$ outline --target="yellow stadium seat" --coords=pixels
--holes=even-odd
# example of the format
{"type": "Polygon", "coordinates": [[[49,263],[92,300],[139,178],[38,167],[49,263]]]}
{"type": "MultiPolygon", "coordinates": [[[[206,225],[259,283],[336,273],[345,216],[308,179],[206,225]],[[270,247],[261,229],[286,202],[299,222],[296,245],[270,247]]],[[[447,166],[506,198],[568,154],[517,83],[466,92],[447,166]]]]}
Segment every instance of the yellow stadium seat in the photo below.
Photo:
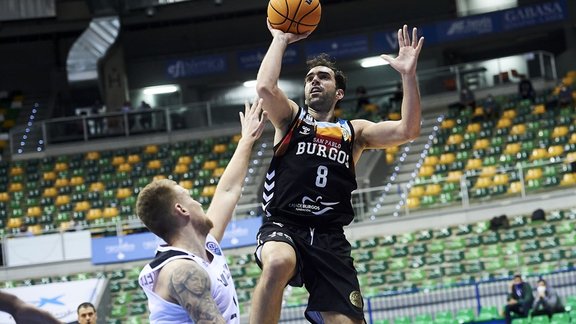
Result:
{"type": "Polygon", "coordinates": [[[519,180],[514,182],[510,183],[510,185],[507,191],[507,193],[512,194],[516,194],[521,192],[522,190],[522,186],[519,180]]]}
{"type": "Polygon", "coordinates": [[[214,195],[216,188],[216,186],[214,185],[208,185],[210,186],[205,186],[202,191],[201,195],[205,197],[211,197],[214,195]]]}
{"type": "Polygon", "coordinates": [[[450,129],[454,127],[456,123],[455,122],[453,119],[446,119],[441,122],[441,128],[444,129],[450,129]]]}
{"type": "Polygon", "coordinates": [[[453,153],[445,153],[441,155],[439,161],[440,164],[450,164],[454,162],[456,158],[455,154],[453,153]]]}
{"type": "Polygon", "coordinates": [[[213,170],[218,166],[217,161],[214,160],[204,161],[203,169],[208,170],[213,170]]]}
{"type": "Polygon", "coordinates": [[[241,138],[241,134],[237,134],[233,136],[232,141],[234,143],[238,143],[241,138]]]}
{"type": "Polygon", "coordinates": [[[33,217],[37,217],[41,216],[42,212],[42,209],[38,206],[27,207],[27,216],[33,217]]]}
{"type": "Polygon", "coordinates": [[[181,180],[179,184],[184,188],[189,190],[193,188],[193,181],[189,180],[181,180]]]}
{"type": "Polygon", "coordinates": [[[526,180],[531,180],[540,179],[542,176],[542,169],[540,168],[532,168],[527,171],[525,177],[526,180]]]}
{"type": "Polygon", "coordinates": [[[4,120],[2,123],[2,128],[7,129],[9,129],[15,126],[16,122],[15,120],[10,119],[8,120],[4,120]]]}
{"type": "Polygon", "coordinates": [[[157,175],[153,177],[153,181],[155,181],[162,180],[168,178],[164,175],[157,175]]]}
{"type": "Polygon", "coordinates": [[[41,225],[37,224],[36,225],[32,225],[28,226],[27,231],[32,234],[35,235],[41,235],[43,232],[41,225]]]}
{"type": "Polygon", "coordinates": [[[439,160],[437,156],[426,156],[424,160],[423,165],[428,166],[433,166],[437,165],[439,160]]]}
{"type": "Polygon", "coordinates": [[[509,177],[508,174],[496,174],[495,176],[494,174],[493,183],[495,185],[507,185],[509,181],[509,177]]]}
{"type": "Polygon", "coordinates": [[[396,112],[391,112],[390,114],[389,112],[388,119],[390,120],[394,120],[392,121],[399,120],[401,119],[401,114],[396,112]]]}
{"type": "Polygon", "coordinates": [[[446,179],[447,182],[459,182],[463,174],[463,172],[459,170],[455,171],[450,171],[446,179]]]}
{"type": "Polygon", "coordinates": [[[70,179],[70,183],[68,183],[72,186],[75,186],[80,185],[84,183],[84,178],[81,176],[75,176],[70,179]]]}
{"type": "Polygon", "coordinates": [[[399,146],[394,146],[386,148],[386,151],[389,153],[394,154],[394,155],[398,153],[399,149],[399,146]]]}
{"type": "Polygon", "coordinates": [[[419,171],[419,176],[427,177],[433,175],[435,170],[433,167],[429,166],[422,166],[419,171]]]}
{"type": "Polygon", "coordinates": [[[497,172],[497,167],[495,166],[486,166],[482,167],[482,170],[480,174],[481,177],[490,177],[494,176],[497,172]]]}
{"type": "Polygon", "coordinates": [[[56,172],[60,172],[63,171],[68,170],[68,164],[64,162],[59,162],[55,164],[54,169],[56,172]]]}
{"type": "Polygon", "coordinates": [[[525,133],[526,131],[526,125],[524,124],[520,124],[512,126],[511,131],[510,129],[510,134],[513,135],[521,135],[525,133]]]}
{"type": "Polygon", "coordinates": [[[518,153],[521,149],[521,143],[510,143],[506,145],[504,152],[504,154],[510,155],[514,155],[518,153]]]}
{"type": "Polygon", "coordinates": [[[221,177],[225,170],[225,167],[219,167],[215,169],[214,170],[212,176],[215,177],[221,177]]]}
{"type": "Polygon", "coordinates": [[[69,180],[66,178],[59,178],[55,181],[54,185],[57,189],[58,188],[64,187],[69,185],[69,180]]]}
{"type": "Polygon", "coordinates": [[[86,219],[90,221],[102,218],[102,210],[100,209],[94,208],[96,209],[89,209],[86,216],[86,219]]]}
{"type": "Polygon", "coordinates": [[[127,162],[131,164],[139,163],[141,160],[140,156],[137,154],[132,154],[128,156],[128,158],[127,162]]]}
{"type": "Polygon", "coordinates": [[[132,165],[129,163],[123,163],[119,165],[117,169],[118,172],[130,172],[132,169],[132,165]]]}
{"type": "Polygon", "coordinates": [[[227,150],[227,145],[223,144],[215,144],[213,148],[213,152],[216,153],[220,154],[226,152],[227,150]]]}
{"type": "Polygon", "coordinates": [[[420,207],[420,199],[417,197],[411,197],[413,198],[408,198],[406,201],[408,208],[413,209],[420,207]]]}
{"type": "Polygon", "coordinates": [[[6,149],[8,147],[9,143],[8,141],[4,140],[0,140],[0,149],[6,149]]]}
{"type": "Polygon", "coordinates": [[[9,174],[11,175],[9,176],[13,176],[22,175],[24,173],[24,169],[23,168],[18,166],[15,166],[11,168],[9,174]]]}
{"type": "Polygon", "coordinates": [[[481,138],[483,139],[477,139],[474,144],[473,148],[474,150],[481,149],[485,149],[489,147],[490,143],[489,139],[485,138],[481,138]]]}
{"type": "Polygon", "coordinates": [[[56,179],[56,173],[54,171],[50,171],[48,172],[44,172],[43,175],[43,180],[45,180],[52,181],[56,179]]]}
{"type": "Polygon", "coordinates": [[[484,108],[480,106],[479,106],[474,109],[474,111],[473,116],[476,117],[480,117],[484,115],[484,108]]]}
{"type": "Polygon", "coordinates": [[[7,223],[7,227],[10,229],[20,228],[22,226],[23,222],[21,218],[9,218],[7,223]]]}
{"type": "Polygon", "coordinates": [[[463,136],[460,134],[453,134],[448,137],[447,142],[448,145],[456,145],[462,143],[463,139],[463,136]]]}
{"type": "MultiPolygon", "coordinates": [[[[553,130],[552,135],[551,133],[551,138],[556,138],[566,136],[569,132],[569,128],[566,126],[556,126],[553,130]]],[[[576,134],[575,132],[573,135],[576,134]]]]}
{"type": "Polygon", "coordinates": [[[193,159],[189,156],[180,156],[177,161],[177,164],[181,164],[190,165],[192,163],[193,159]]]}
{"type": "Polygon", "coordinates": [[[105,218],[109,218],[116,217],[119,215],[119,212],[117,208],[115,207],[105,207],[103,211],[103,215],[101,215],[105,218]]]}
{"type": "Polygon", "coordinates": [[[496,128],[508,128],[512,125],[512,121],[510,119],[506,118],[501,118],[497,123],[496,128]]]}
{"type": "Polygon", "coordinates": [[[105,185],[101,182],[95,182],[90,184],[89,191],[94,192],[101,192],[105,189],[105,185]]]}
{"type": "Polygon", "coordinates": [[[476,170],[482,168],[482,164],[483,164],[481,159],[469,159],[465,167],[466,170],[476,170]]]}
{"type": "Polygon", "coordinates": [[[409,193],[409,198],[418,197],[424,196],[425,190],[424,186],[415,186],[413,187],[412,187],[409,193]]]}
{"type": "Polygon", "coordinates": [[[67,195],[60,195],[56,197],[55,204],[57,206],[59,206],[67,204],[70,202],[70,197],[67,195]]]}
{"type": "Polygon", "coordinates": [[[0,192],[0,201],[3,202],[8,202],[10,199],[10,195],[6,192],[0,192]]]}
{"type": "Polygon", "coordinates": [[[59,224],[58,228],[61,232],[65,232],[72,229],[74,226],[74,222],[72,221],[66,221],[68,222],[63,222],[59,224]]]}
{"type": "Polygon", "coordinates": [[[542,159],[546,159],[548,157],[548,153],[546,149],[542,148],[534,148],[530,157],[530,161],[538,160],[542,159]]]}
{"type": "Polygon", "coordinates": [[[502,118],[507,118],[505,119],[513,120],[516,116],[517,115],[516,110],[512,109],[507,109],[509,110],[505,110],[502,115],[502,118]]]}
{"type": "Polygon", "coordinates": [[[479,177],[476,182],[474,186],[474,188],[487,188],[492,186],[492,178],[490,177],[479,177]]]}
{"type": "Polygon", "coordinates": [[[438,184],[427,184],[425,190],[425,195],[434,196],[435,196],[439,195],[442,189],[442,187],[438,184]]]}
{"type": "Polygon", "coordinates": [[[158,151],[158,146],[156,145],[147,145],[144,150],[145,153],[150,154],[156,154],[158,151]]]}
{"type": "Polygon", "coordinates": [[[23,187],[22,183],[10,183],[9,188],[8,186],[8,191],[11,192],[18,192],[22,191],[24,187],[23,187]]]}
{"type": "Polygon", "coordinates": [[[124,156],[114,156],[111,162],[112,165],[115,166],[117,166],[126,163],[125,158],[124,156]]]}
{"type": "Polygon", "coordinates": [[[56,188],[53,187],[49,187],[44,189],[42,197],[56,197],[58,194],[58,192],[56,188]]]}
{"type": "Polygon", "coordinates": [[[545,105],[543,104],[538,105],[534,106],[532,113],[533,114],[544,114],[546,111],[545,105]]]}
{"type": "Polygon", "coordinates": [[[467,126],[466,132],[469,133],[477,133],[481,131],[482,129],[481,125],[478,123],[472,123],[467,126]]]}
{"type": "Polygon", "coordinates": [[[132,196],[132,190],[129,188],[119,188],[117,189],[116,198],[119,199],[124,199],[128,197],[132,196]]]}
{"type": "Polygon", "coordinates": [[[88,201],[80,201],[76,203],[74,207],[74,211],[78,211],[78,212],[82,211],[86,211],[90,209],[90,205],[88,201]]]}
{"type": "Polygon", "coordinates": [[[576,175],[573,173],[565,173],[562,178],[561,182],[560,183],[561,186],[569,186],[576,185],[576,175]]]}
{"type": "Polygon", "coordinates": [[[147,167],[149,169],[157,169],[161,168],[162,164],[161,161],[156,159],[157,160],[152,160],[148,162],[147,167]]]}
{"type": "Polygon", "coordinates": [[[550,147],[549,147],[547,151],[548,155],[549,158],[562,156],[564,152],[564,149],[562,145],[555,145],[550,147]]]}
{"type": "Polygon", "coordinates": [[[177,164],[174,169],[174,173],[177,174],[182,174],[188,172],[189,169],[188,164],[177,164]]]}
{"type": "Polygon", "coordinates": [[[565,160],[567,163],[574,162],[576,161],[576,152],[571,152],[567,154],[565,160]]]}
{"type": "Polygon", "coordinates": [[[386,153],[386,163],[390,165],[391,164],[394,162],[394,155],[390,153],[386,153]]]}
{"type": "Polygon", "coordinates": [[[569,143],[572,144],[576,144],[576,133],[572,133],[570,137],[569,143]]]}
{"type": "Polygon", "coordinates": [[[86,160],[99,160],[100,158],[100,153],[96,151],[91,151],[93,152],[88,152],[85,157],[86,160]]]}

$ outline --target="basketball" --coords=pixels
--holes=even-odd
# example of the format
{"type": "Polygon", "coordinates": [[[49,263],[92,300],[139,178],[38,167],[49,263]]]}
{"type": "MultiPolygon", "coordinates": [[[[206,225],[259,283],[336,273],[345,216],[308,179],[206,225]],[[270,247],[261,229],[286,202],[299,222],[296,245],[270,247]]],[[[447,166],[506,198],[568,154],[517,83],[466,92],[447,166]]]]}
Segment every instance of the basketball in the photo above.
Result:
{"type": "Polygon", "coordinates": [[[319,0],[270,0],[267,11],[268,20],[273,28],[281,30],[288,33],[301,34],[314,30],[317,26],[321,17],[321,6],[319,0]]]}

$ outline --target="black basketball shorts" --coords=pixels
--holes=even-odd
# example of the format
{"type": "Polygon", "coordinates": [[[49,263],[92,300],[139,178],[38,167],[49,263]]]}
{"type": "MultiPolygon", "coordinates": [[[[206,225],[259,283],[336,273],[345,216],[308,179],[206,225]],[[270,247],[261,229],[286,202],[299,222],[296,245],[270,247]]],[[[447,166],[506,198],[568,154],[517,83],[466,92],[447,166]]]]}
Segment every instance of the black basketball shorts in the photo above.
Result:
{"type": "Polygon", "coordinates": [[[354,318],[364,319],[363,308],[363,300],[360,290],[356,272],[351,255],[351,247],[344,234],[343,228],[331,228],[330,230],[319,228],[296,227],[274,222],[265,222],[260,229],[257,238],[258,244],[255,254],[258,265],[262,266],[260,260],[260,250],[264,243],[270,241],[277,241],[284,242],[292,246],[296,252],[297,262],[297,272],[289,283],[292,286],[301,287],[303,284],[310,294],[305,316],[311,323],[323,323],[320,316],[319,312],[334,312],[344,314],[354,318]]]}

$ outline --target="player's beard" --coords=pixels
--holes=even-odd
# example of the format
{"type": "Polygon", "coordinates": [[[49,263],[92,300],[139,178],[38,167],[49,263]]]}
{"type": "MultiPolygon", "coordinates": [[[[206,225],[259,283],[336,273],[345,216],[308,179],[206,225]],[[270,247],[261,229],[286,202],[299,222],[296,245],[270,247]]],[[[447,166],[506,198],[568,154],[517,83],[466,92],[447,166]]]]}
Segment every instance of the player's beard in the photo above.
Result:
{"type": "Polygon", "coordinates": [[[334,108],[336,100],[336,91],[331,92],[327,92],[323,91],[320,96],[313,98],[309,93],[306,101],[309,107],[318,112],[328,112],[334,108]]]}

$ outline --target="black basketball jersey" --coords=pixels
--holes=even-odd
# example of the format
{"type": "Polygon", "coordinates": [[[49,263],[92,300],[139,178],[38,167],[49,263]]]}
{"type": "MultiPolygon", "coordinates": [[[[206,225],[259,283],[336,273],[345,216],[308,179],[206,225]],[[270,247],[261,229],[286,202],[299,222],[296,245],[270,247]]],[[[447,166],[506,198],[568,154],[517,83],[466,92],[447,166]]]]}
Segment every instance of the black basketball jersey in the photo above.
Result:
{"type": "Polygon", "coordinates": [[[335,122],[317,122],[305,109],[300,108],[297,116],[291,124],[289,130],[280,143],[274,147],[274,154],[264,182],[262,207],[267,220],[297,225],[313,226],[320,225],[348,225],[354,217],[351,201],[351,192],[357,188],[352,151],[354,140],[353,128],[349,121],[339,119],[335,122]]]}

